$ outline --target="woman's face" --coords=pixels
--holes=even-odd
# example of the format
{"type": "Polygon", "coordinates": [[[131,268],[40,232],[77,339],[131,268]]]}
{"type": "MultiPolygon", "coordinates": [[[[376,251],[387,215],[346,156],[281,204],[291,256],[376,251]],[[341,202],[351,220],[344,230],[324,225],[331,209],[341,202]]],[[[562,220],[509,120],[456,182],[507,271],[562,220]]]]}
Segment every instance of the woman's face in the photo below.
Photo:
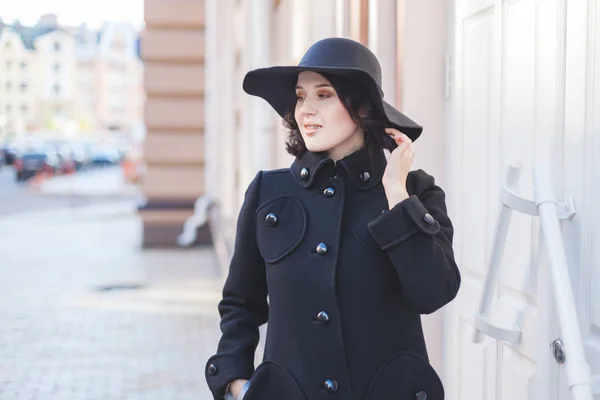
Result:
{"type": "Polygon", "coordinates": [[[361,148],[364,143],[364,133],[353,120],[341,102],[330,82],[323,76],[313,71],[304,71],[299,74],[296,88],[297,102],[295,110],[295,118],[307,149],[313,152],[327,152],[329,157],[336,161],[361,148]]]}

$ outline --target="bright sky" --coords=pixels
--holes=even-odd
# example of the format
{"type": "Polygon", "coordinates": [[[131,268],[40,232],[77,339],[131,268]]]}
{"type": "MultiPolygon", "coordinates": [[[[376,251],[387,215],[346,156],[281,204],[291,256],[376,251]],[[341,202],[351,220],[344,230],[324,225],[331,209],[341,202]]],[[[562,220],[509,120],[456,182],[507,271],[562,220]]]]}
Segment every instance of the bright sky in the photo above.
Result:
{"type": "Polygon", "coordinates": [[[98,27],[105,21],[124,22],[131,22],[137,26],[141,27],[143,23],[143,6],[144,0],[0,0],[0,16],[7,24],[18,18],[23,25],[33,25],[42,14],[57,14],[59,23],[67,25],[78,25],[85,22],[91,27],[98,27]]]}

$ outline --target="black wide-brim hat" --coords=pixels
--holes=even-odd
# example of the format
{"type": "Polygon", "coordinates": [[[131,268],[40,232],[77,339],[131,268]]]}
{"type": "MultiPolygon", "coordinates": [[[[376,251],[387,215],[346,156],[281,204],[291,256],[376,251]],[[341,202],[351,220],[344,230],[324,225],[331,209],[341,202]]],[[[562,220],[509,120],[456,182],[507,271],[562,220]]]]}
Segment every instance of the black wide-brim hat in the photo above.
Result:
{"type": "Polygon", "coordinates": [[[375,55],[365,46],[351,39],[334,37],[323,39],[313,44],[306,52],[297,66],[277,66],[252,70],[247,73],[243,82],[243,90],[249,94],[263,98],[283,117],[290,112],[294,112],[297,100],[295,89],[297,82],[298,74],[302,71],[313,71],[319,73],[328,73],[342,76],[363,86],[371,96],[374,104],[387,119],[391,127],[395,128],[404,133],[414,141],[419,137],[422,131],[422,127],[392,106],[383,99],[381,66],[375,55]]]}

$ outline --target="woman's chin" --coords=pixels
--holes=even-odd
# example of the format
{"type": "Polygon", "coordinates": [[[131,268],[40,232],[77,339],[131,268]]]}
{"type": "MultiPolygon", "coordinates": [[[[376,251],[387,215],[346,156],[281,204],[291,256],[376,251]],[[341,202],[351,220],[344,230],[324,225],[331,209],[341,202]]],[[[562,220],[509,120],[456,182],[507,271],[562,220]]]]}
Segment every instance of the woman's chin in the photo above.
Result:
{"type": "Polygon", "coordinates": [[[312,152],[325,152],[330,150],[331,146],[330,146],[326,144],[315,143],[311,143],[307,140],[305,143],[307,150],[311,151],[312,152]]]}

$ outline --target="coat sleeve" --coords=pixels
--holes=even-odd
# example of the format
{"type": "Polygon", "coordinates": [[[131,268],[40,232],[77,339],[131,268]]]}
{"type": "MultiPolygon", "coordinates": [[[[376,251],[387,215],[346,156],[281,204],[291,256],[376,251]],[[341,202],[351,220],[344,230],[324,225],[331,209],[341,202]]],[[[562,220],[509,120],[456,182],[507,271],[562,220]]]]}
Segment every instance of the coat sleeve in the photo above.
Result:
{"type": "Polygon", "coordinates": [[[258,207],[261,172],[259,172],[246,191],[245,199],[238,218],[234,251],[228,275],[223,290],[223,297],[218,306],[221,319],[220,326],[222,334],[216,354],[207,361],[205,369],[206,380],[215,400],[222,400],[227,384],[236,379],[249,379],[254,371],[254,357],[259,338],[259,326],[267,322],[268,315],[267,288],[264,262],[257,245],[256,234],[255,213],[258,207]]]}
{"type": "Polygon", "coordinates": [[[403,294],[408,303],[418,312],[422,314],[432,313],[452,300],[457,294],[461,279],[452,248],[453,230],[452,224],[447,214],[444,191],[435,185],[434,178],[423,171],[419,170],[410,173],[407,182],[407,189],[412,195],[408,198],[368,223],[368,228],[376,241],[387,254],[396,270],[402,286],[403,294]]]}

